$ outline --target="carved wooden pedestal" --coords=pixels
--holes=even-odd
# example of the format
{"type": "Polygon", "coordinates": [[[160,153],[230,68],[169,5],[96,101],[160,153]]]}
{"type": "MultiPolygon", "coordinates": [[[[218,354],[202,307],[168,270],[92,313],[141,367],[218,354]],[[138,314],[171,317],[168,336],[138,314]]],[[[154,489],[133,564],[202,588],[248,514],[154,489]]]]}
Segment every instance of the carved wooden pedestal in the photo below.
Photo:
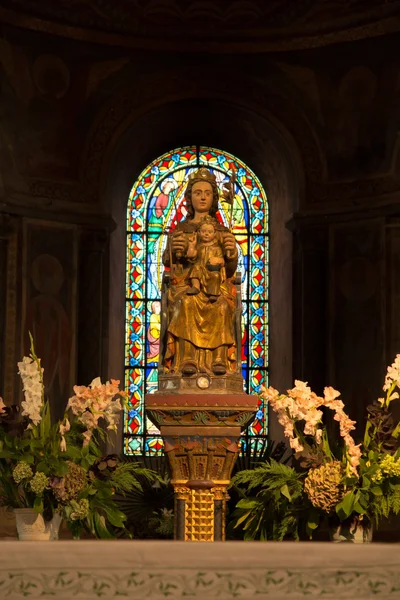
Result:
{"type": "Polygon", "coordinates": [[[257,409],[257,397],[244,394],[186,394],[156,393],[146,396],[146,407],[149,418],[159,427],[164,440],[165,452],[168,457],[172,472],[172,482],[175,492],[175,539],[189,541],[216,541],[225,539],[225,519],[227,491],[233,467],[239,451],[240,436],[241,430],[251,422],[257,409]]]}

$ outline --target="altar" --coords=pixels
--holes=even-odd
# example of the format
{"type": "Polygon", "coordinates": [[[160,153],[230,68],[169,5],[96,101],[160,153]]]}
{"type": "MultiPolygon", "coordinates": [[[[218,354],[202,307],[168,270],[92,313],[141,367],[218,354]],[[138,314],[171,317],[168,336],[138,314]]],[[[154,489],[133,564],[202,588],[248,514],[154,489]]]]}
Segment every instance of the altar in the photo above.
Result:
{"type": "Polygon", "coordinates": [[[360,544],[362,545],[325,543],[224,542],[204,543],[157,541],[91,541],[22,542],[14,540],[1,540],[0,545],[0,599],[19,600],[24,597],[34,600],[52,597],[62,600],[83,600],[121,598],[133,599],[190,598],[201,600],[249,599],[270,600],[316,597],[328,600],[350,598],[354,600],[363,600],[367,598],[396,599],[400,597],[400,544],[360,544]]]}

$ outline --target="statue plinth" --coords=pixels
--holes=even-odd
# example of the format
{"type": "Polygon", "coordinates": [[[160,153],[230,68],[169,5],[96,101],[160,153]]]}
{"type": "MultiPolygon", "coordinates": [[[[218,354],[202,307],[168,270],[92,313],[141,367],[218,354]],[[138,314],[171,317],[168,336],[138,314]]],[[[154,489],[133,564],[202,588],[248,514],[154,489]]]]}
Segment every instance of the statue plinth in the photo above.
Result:
{"type": "Polygon", "coordinates": [[[164,448],[172,470],[172,483],[175,493],[175,539],[190,541],[215,541],[225,539],[225,521],[227,490],[239,449],[241,431],[253,420],[258,404],[258,397],[240,393],[194,393],[178,394],[158,392],[146,395],[145,400],[147,416],[159,428],[164,441],[164,448]]]}
{"type": "Polygon", "coordinates": [[[202,395],[206,392],[211,395],[218,394],[234,394],[243,395],[243,378],[241,373],[235,374],[231,374],[224,376],[217,376],[204,373],[200,373],[195,376],[189,377],[183,377],[179,374],[159,375],[158,392],[167,394],[174,393],[195,394],[202,395]]]}

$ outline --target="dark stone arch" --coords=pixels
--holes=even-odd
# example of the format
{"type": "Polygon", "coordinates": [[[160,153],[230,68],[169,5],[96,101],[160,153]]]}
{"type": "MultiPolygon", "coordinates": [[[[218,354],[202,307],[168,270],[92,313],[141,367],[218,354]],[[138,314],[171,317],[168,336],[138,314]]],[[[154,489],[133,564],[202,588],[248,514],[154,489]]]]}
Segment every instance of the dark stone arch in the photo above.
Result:
{"type": "MultiPolygon", "coordinates": [[[[144,75],[126,86],[125,90],[117,96],[112,98],[99,112],[94,121],[88,137],[81,167],[82,182],[94,192],[103,190],[108,171],[108,164],[125,133],[132,125],[146,119],[148,114],[152,112],[163,111],[165,106],[175,106],[179,104],[191,106],[190,115],[195,116],[196,103],[204,102],[210,107],[224,106],[234,110],[241,110],[268,123],[279,136],[288,148],[298,176],[302,180],[299,188],[301,200],[305,197],[307,180],[319,187],[323,180],[326,168],[317,137],[295,99],[298,92],[288,84],[283,84],[281,79],[279,88],[262,80],[246,74],[225,70],[220,74],[211,69],[193,77],[193,71],[189,69],[171,70],[144,75]]],[[[182,120],[183,114],[180,120],[181,126],[186,127],[182,120]]],[[[163,147],[163,151],[172,146],[168,145],[163,147]]],[[[264,127],[258,133],[261,137],[264,127]]]]}
{"type": "MultiPolygon", "coordinates": [[[[219,101],[201,98],[195,101],[189,100],[164,105],[149,111],[127,127],[109,153],[102,176],[102,199],[104,212],[110,213],[117,226],[111,236],[110,259],[110,283],[109,372],[122,378],[124,361],[124,340],[126,209],[130,190],[142,170],[157,157],[174,148],[191,144],[207,145],[231,152],[242,160],[254,171],[266,191],[269,202],[271,235],[270,248],[270,380],[272,385],[282,388],[290,386],[292,374],[292,235],[285,225],[299,205],[300,190],[304,185],[296,153],[272,124],[250,111],[219,101]]],[[[271,417],[270,433],[276,440],[281,434],[271,417]]]]}

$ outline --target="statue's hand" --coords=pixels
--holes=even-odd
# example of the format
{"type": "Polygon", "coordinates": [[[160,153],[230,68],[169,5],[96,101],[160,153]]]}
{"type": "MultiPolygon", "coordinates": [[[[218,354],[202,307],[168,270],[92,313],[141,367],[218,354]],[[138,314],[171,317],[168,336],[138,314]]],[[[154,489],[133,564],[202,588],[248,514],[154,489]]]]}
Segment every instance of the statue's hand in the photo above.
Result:
{"type": "Polygon", "coordinates": [[[179,257],[184,255],[186,253],[188,245],[187,241],[184,236],[183,234],[172,235],[171,248],[172,246],[172,252],[179,257]]]}
{"type": "Polygon", "coordinates": [[[223,243],[224,251],[227,256],[231,258],[233,258],[237,256],[237,250],[235,237],[230,233],[224,233],[223,236],[223,243]]]}

